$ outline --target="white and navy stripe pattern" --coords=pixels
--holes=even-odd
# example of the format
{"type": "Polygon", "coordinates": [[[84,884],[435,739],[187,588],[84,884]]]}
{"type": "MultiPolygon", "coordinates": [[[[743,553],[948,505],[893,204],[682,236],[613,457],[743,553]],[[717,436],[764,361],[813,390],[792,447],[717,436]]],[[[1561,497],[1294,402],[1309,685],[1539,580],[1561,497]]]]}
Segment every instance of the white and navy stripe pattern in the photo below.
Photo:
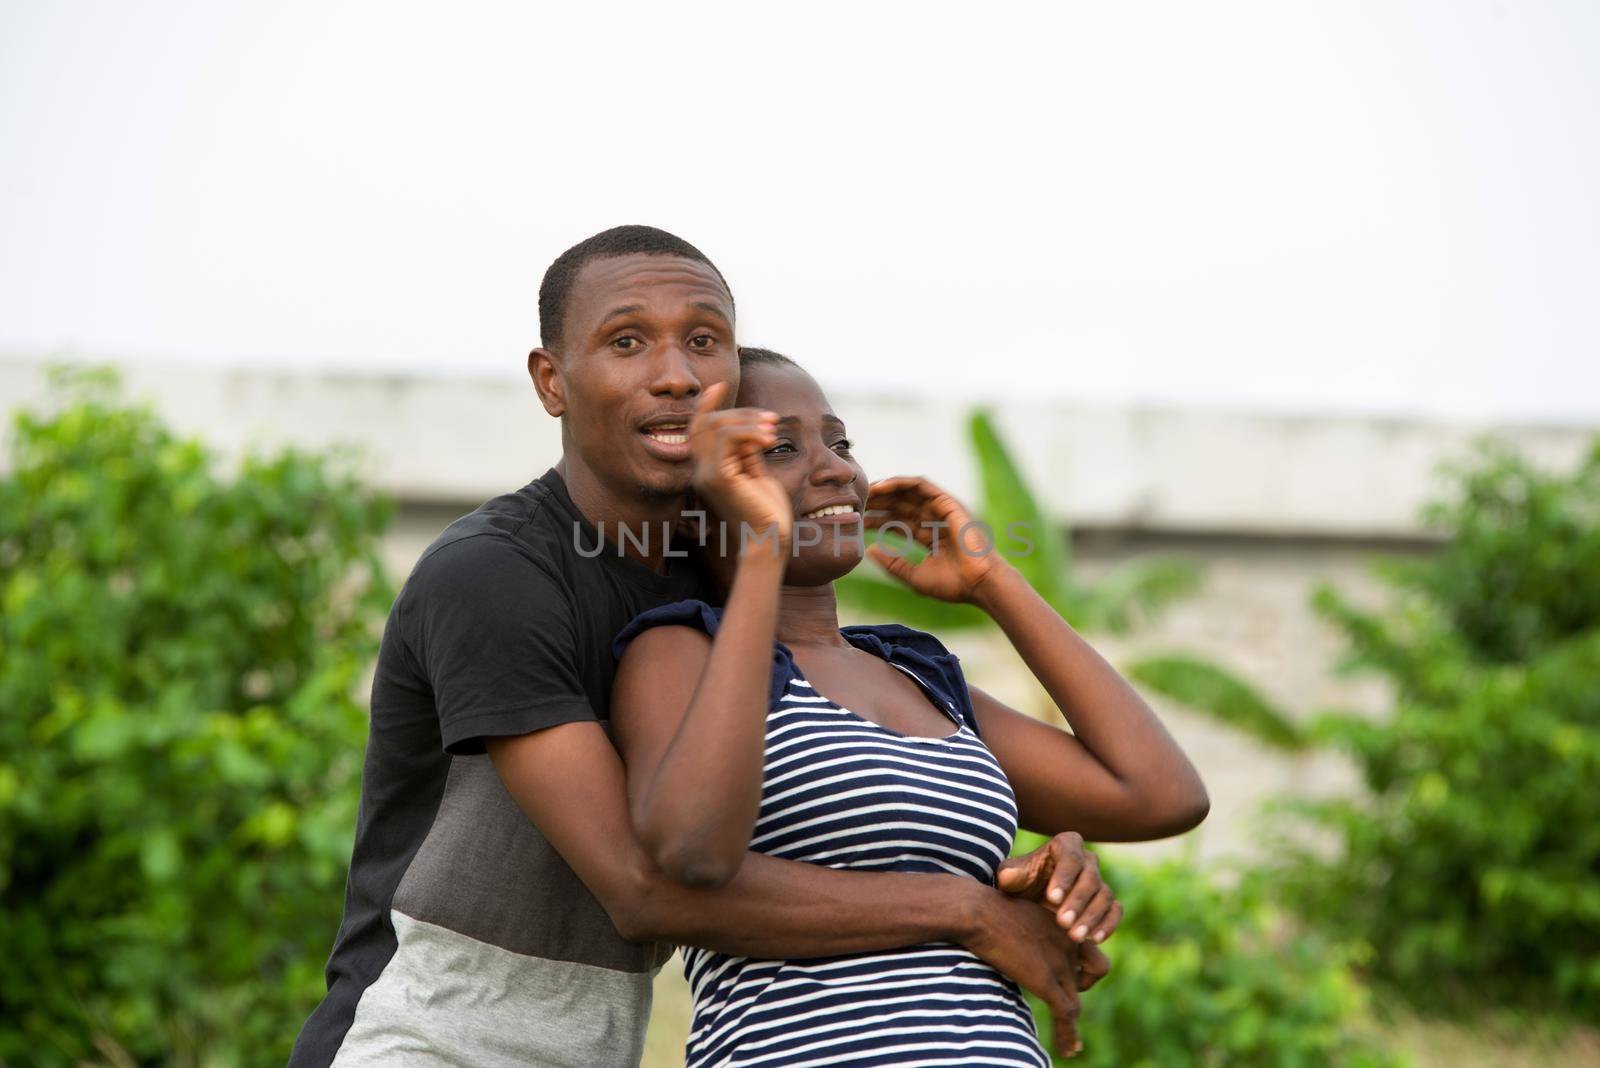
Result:
{"type": "MultiPolygon", "coordinates": [[[[1001,768],[979,738],[956,660],[930,636],[900,627],[848,627],[841,631],[853,644],[875,653],[913,678],[952,722],[953,732],[942,738],[907,737],[836,705],[800,676],[786,648],[777,646],[767,728],[762,801],[750,848],[773,856],[841,868],[953,873],[991,884],[1016,832],[1016,800],[1001,768]]],[[[690,1066],[903,1065],[997,1064],[1049,1067],[1026,1005],[1016,985],[957,944],[932,944],[895,951],[790,961],[743,958],[688,947],[684,952],[695,1007],[685,1062],[690,1066]]],[[[693,624],[714,633],[720,614],[696,601],[646,612],[618,637],[618,649],[647,625],[693,624]]]]}

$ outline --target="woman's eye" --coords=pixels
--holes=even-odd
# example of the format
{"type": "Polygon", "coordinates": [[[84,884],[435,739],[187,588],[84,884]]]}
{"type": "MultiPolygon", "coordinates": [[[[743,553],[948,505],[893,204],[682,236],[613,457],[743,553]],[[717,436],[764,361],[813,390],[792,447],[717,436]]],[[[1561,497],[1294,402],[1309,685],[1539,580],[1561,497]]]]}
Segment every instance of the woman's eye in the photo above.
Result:
{"type": "Polygon", "coordinates": [[[778,455],[792,453],[796,451],[794,446],[790,443],[786,442],[780,442],[770,447],[765,452],[765,456],[778,455]]]}
{"type": "Polygon", "coordinates": [[[841,439],[832,446],[836,450],[846,453],[850,452],[853,447],[853,441],[849,439],[841,439]]]}

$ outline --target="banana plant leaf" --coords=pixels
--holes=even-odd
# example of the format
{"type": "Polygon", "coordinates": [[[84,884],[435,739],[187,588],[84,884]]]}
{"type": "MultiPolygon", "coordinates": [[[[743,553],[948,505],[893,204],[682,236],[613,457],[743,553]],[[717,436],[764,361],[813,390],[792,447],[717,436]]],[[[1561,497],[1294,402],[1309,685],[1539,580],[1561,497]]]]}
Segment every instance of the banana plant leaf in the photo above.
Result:
{"type": "Polygon", "coordinates": [[[1096,579],[1093,585],[1074,584],[1074,595],[1070,598],[1088,630],[1124,634],[1154,619],[1170,605],[1198,591],[1204,580],[1204,570],[1193,561],[1167,556],[1148,556],[1124,562],[1096,579]]]}
{"type": "Polygon", "coordinates": [[[835,589],[840,603],[870,622],[892,622],[927,631],[936,635],[950,631],[979,629],[992,624],[981,610],[965,604],[953,604],[922,596],[897,582],[869,577],[858,572],[836,583],[835,589]]]}
{"type": "Polygon", "coordinates": [[[1217,665],[1191,656],[1177,654],[1142,658],[1127,667],[1124,671],[1130,679],[1216,721],[1234,728],[1272,747],[1287,751],[1298,751],[1307,747],[1307,737],[1296,723],[1271,704],[1252,687],[1217,665]]]}
{"type": "Polygon", "coordinates": [[[1062,598],[1070,567],[1067,529],[1044,514],[995,426],[991,414],[977,409],[970,415],[968,429],[978,470],[981,498],[978,508],[982,516],[993,528],[997,539],[1002,546],[1009,544],[1008,530],[1021,530],[1032,546],[1028,551],[1010,557],[1025,578],[1045,599],[1053,603],[1062,598]]]}

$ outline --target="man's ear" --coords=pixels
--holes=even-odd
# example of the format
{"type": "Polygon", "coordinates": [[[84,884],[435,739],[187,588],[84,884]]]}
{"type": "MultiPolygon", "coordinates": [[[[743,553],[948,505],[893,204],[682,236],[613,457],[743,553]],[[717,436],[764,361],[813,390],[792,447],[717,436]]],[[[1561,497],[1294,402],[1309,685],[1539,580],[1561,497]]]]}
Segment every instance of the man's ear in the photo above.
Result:
{"type": "Polygon", "coordinates": [[[528,372],[541,403],[548,414],[554,417],[561,417],[566,411],[563,379],[555,356],[547,348],[537,347],[530,352],[528,358],[528,372]]]}

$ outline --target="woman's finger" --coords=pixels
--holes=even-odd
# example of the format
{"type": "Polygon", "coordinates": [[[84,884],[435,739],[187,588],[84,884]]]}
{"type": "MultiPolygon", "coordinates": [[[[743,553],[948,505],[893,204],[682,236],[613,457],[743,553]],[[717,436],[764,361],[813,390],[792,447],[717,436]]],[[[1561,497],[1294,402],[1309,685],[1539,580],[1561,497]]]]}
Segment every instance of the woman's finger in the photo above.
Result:
{"type": "Polygon", "coordinates": [[[886,495],[911,490],[918,490],[927,480],[919,476],[892,476],[872,483],[869,489],[869,496],[880,494],[886,495]]]}
{"type": "Polygon", "coordinates": [[[917,542],[930,550],[957,543],[967,522],[964,512],[954,511],[943,514],[923,508],[906,508],[902,502],[895,500],[882,507],[869,506],[864,515],[865,529],[881,529],[892,523],[902,523],[917,542]]]}
{"type": "Polygon", "coordinates": [[[867,547],[866,554],[894,578],[908,585],[911,583],[911,575],[914,565],[903,555],[892,554],[883,547],[875,544],[867,547]]]}
{"type": "Polygon", "coordinates": [[[720,408],[722,401],[727,394],[729,389],[728,383],[724,381],[719,381],[706,388],[695,406],[692,419],[697,419],[707,415],[720,408]]]}
{"type": "Polygon", "coordinates": [[[776,434],[771,424],[755,421],[740,420],[723,424],[714,429],[716,452],[718,456],[741,456],[749,449],[763,450],[771,446],[776,440],[776,434]]]}
{"type": "Polygon", "coordinates": [[[899,497],[915,503],[924,504],[954,499],[947,491],[922,476],[897,476],[873,483],[869,489],[868,499],[899,497]]]}
{"type": "Polygon", "coordinates": [[[939,519],[938,515],[927,507],[927,503],[920,499],[907,497],[903,495],[894,495],[885,497],[868,498],[866,505],[868,511],[914,523],[939,519]]]}
{"type": "Polygon", "coordinates": [[[969,513],[954,497],[923,479],[916,479],[914,485],[885,487],[883,483],[875,484],[867,499],[867,508],[888,513],[897,518],[944,524],[950,527],[952,535],[971,519],[969,513]]]}
{"type": "Polygon", "coordinates": [[[691,437],[709,434],[730,426],[749,424],[762,424],[775,427],[777,415],[769,410],[750,408],[734,408],[711,411],[703,414],[697,412],[691,419],[688,431],[691,437]]]}
{"type": "MultiPolygon", "coordinates": [[[[907,536],[925,549],[933,550],[935,546],[935,532],[932,528],[925,526],[914,520],[906,519],[867,512],[863,517],[863,530],[881,530],[888,528],[907,536]],[[900,524],[894,527],[889,528],[890,523],[900,524]]],[[[938,544],[943,545],[950,537],[941,529],[938,533],[938,544]]]]}

